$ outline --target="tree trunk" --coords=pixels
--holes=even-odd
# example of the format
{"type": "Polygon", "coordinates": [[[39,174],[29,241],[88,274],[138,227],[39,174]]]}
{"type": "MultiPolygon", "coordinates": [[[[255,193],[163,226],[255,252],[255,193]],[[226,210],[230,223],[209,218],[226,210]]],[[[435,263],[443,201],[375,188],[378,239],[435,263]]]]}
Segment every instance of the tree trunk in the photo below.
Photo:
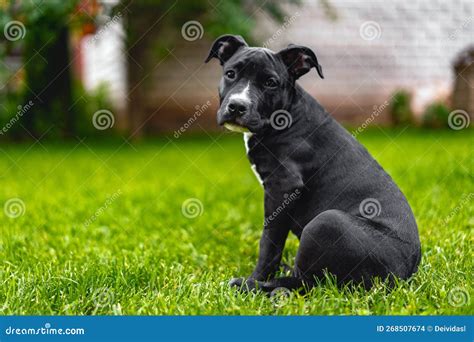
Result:
{"type": "Polygon", "coordinates": [[[127,111],[130,125],[131,137],[136,139],[142,137],[145,132],[145,122],[152,113],[148,113],[147,103],[147,99],[149,95],[146,90],[148,82],[153,81],[149,76],[152,68],[157,62],[153,57],[154,53],[151,48],[152,42],[160,40],[160,25],[158,24],[161,13],[161,9],[154,6],[134,2],[129,5],[129,14],[127,18],[127,44],[128,92],[128,109],[127,111]]]}

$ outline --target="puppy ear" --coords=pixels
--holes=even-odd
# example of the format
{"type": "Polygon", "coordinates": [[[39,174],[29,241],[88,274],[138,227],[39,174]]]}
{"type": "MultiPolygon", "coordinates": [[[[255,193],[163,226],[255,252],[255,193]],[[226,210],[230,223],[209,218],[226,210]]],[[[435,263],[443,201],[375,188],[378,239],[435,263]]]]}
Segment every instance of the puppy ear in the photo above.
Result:
{"type": "Polygon", "coordinates": [[[246,47],[248,46],[244,39],[240,36],[234,35],[223,35],[216,39],[213,44],[205,61],[205,63],[209,62],[213,58],[219,59],[221,65],[222,65],[235,54],[236,51],[242,47],[246,47]]]}
{"type": "Polygon", "coordinates": [[[290,44],[286,49],[281,50],[278,54],[282,59],[291,75],[296,79],[309,72],[312,67],[315,67],[320,77],[324,79],[321,66],[318,62],[317,58],[315,54],[311,49],[307,47],[290,44]]]}

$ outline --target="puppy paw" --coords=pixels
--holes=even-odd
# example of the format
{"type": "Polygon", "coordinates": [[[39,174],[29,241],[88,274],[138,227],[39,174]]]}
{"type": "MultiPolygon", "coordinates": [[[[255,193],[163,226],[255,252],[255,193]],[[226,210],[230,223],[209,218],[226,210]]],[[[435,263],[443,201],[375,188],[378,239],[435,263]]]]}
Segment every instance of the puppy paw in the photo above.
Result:
{"type": "Polygon", "coordinates": [[[229,281],[228,285],[231,287],[241,287],[244,282],[245,282],[245,278],[233,278],[229,281]]]}
{"type": "Polygon", "coordinates": [[[250,279],[242,278],[234,278],[229,281],[229,286],[232,287],[238,288],[240,291],[245,292],[250,292],[258,290],[260,282],[256,280],[249,278],[250,279]]]}

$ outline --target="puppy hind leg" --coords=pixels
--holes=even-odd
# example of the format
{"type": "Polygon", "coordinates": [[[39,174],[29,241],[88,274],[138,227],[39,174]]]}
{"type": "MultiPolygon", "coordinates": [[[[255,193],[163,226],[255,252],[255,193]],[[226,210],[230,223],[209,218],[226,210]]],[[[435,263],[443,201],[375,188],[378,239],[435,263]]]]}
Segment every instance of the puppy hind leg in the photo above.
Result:
{"type": "Polygon", "coordinates": [[[295,262],[295,275],[304,280],[310,280],[315,278],[323,279],[325,270],[337,277],[338,284],[342,285],[348,282],[363,283],[366,287],[370,287],[374,277],[385,279],[392,273],[399,275],[400,266],[405,266],[400,250],[404,247],[392,239],[381,233],[366,220],[338,210],[328,210],[321,213],[306,225],[304,229],[295,262]]]}

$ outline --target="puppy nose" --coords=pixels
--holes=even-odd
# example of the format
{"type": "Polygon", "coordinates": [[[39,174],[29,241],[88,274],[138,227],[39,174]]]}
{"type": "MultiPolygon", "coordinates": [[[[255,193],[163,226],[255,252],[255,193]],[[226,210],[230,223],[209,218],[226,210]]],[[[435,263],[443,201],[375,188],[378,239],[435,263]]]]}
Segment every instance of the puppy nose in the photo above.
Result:
{"type": "Polygon", "coordinates": [[[241,116],[245,114],[248,110],[248,103],[245,101],[233,100],[227,105],[227,109],[230,114],[235,115],[241,116]]]}

